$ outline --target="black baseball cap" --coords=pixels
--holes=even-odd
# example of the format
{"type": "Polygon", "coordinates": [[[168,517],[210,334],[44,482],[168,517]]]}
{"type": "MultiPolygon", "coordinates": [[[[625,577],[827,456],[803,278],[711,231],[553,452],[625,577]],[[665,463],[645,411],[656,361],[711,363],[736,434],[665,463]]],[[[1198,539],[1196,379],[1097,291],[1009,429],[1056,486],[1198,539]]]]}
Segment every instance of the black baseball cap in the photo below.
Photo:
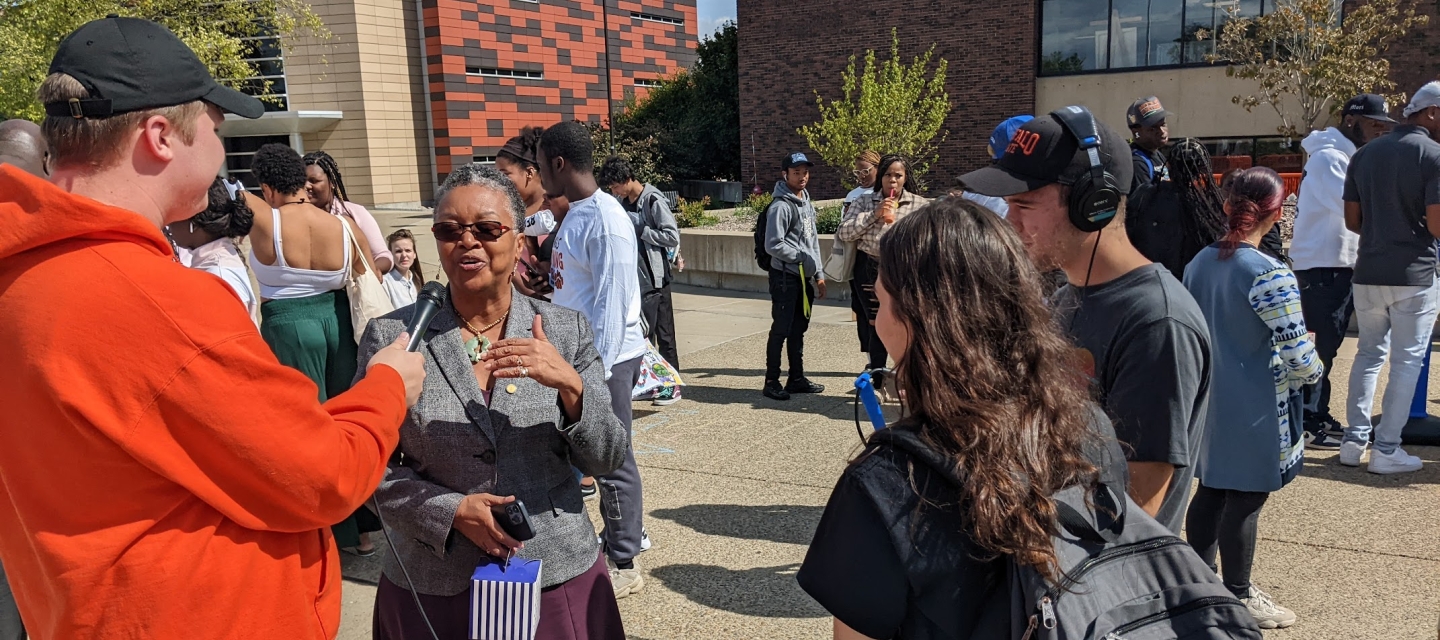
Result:
{"type": "Polygon", "coordinates": [[[103,118],[134,111],[174,106],[197,100],[203,100],[227,112],[253,119],[264,114],[264,106],[258,99],[217,83],[195,53],[167,28],[149,20],[112,15],[82,25],[61,42],[49,68],[49,73],[64,73],[76,79],[89,91],[91,98],[44,104],[49,116],[84,118],[103,118]]]}
{"type": "Polygon", "coordinates": [[[786,155],[782,160],[781,166],[782,170],[787,170],[796,166],[815,166],[803,152],[796,152],[786,155]]]}
{"type": "Polygon", "coordinates": [[[1388,105],[1382,96],[1367,93],[1358,95],[1347,102],[1342,109],[1342,116],[1349,115],[1360,116],[1384,122],[1394,123],[1395,121],[1389,115],[1388,105]]]}
{"type": "MultiPolygon", "coordinates": [[[[1056,183],[1070,185],[1091,169],[1088,154],[1081,150],[1078,138],[1051,115],[1044,115],[1024,124],[1012,137],[1002,157],[993,165],[963,175],[959,179],[966,189],[982,195],[998,197],[1016,195],[1056,183]]],[[[1121,190],[1128,190],[1133,176],[1133,168],[1128,147],[1121,136],[1103,123],[1096,121],[1096,131],[1100,140],[1099,154],[1102,166],[1111,174],[1121,190]]]]}
{"type": "Polygon", "coordinates": [[[1127,122],[1130,129],[1155,125],[1173,115],[1163,108],[1157,96],[1149,96],[1136,100],[1127,110],[1127,122]]]}

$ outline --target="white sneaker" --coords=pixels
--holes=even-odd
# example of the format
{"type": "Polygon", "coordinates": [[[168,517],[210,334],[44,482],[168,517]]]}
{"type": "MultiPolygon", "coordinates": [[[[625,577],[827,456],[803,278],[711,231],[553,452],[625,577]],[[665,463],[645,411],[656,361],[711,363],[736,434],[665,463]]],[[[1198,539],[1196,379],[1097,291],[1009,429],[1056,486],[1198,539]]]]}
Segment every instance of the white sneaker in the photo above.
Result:
{"type": "Polygon", "coordinates": [[[1246,597],[1240,599],[1255,619],[1260,629],[1273,629],[1290,627],[1296,623],[1297,617],[1293,612],[1275,603],[1271,597],[1257,587],[1252,585],[1246,597]]]}
{"type": "Polygon", "coordinates": [[[1339,458],[1339,464],[1347,466],[1356,467],[1360,466],[1363,457],[1366,451],[1367,445],[1350,441],[1346,441],[1341,444],[1339,458]]]}
{"type": "Polygon", "coordinates": [[[642,536],[640,544],[640,551],[643,552],[648,551],[652,546],[652,542],[648,534],[648,530],[642,528],[642,536]]]}
{"type": "Polygon", "coordinates": [[[1420,458],[1406,453],[1403,449],[1397,448],[1392,454],[1386,454],[1376,450],[1371,452],[1368,470],[1371,473],[1386,475],[1415,472],[1421,470],[1423,463],[1420,458]]]}
{"type": "Polygon", "coordinates": [[[620,570],[608,557],[606,560],[610,578],[616,599],[622,599],[630,595],[639,593],[643,590],[644,582],[638,563],[631,569],[620,570]]]}

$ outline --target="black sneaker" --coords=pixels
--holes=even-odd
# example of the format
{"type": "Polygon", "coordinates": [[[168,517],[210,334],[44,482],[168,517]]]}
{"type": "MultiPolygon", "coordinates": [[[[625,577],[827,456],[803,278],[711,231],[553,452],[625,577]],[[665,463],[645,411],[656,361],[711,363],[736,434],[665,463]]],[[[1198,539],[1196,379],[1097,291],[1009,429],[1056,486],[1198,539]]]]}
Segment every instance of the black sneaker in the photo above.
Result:
{"type": "Polygon", "coordinates": [[[1343,438],[1345,434],[1345,427],[1332,417],[1327,416],[1319,422],[1323,427],[1323,432],[1333,438],[1338,440],[1343,438]]]}
{"type": "Polygon", "coordinates": [[[763,389],[763,395],[768,398],[781,401],[788,401],[790,398],[790,393],[780,384],[778,380],[767,380],[763,389]]]}
{"type": "Polygon", "coordinates": [[[1325,431],[1306,431],[1304,434],[1306,450],[1335,451],[1340,449],[1342,441],[1340,437],[1336,437],[1325,431]]]}
{"type": "Polygon", "coordinates": [[[792,394],[816,394],[823,393],[825,389],[824,385],[816,384],[803,377],[798,379],[792,379],[785,385],[784,390],[792,394]]]}

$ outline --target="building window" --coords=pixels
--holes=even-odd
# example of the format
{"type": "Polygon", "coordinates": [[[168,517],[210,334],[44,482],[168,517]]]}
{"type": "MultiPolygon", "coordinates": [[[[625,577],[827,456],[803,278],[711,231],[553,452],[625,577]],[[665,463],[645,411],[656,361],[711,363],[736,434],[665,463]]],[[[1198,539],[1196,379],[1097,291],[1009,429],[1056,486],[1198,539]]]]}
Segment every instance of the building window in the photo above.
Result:
{"type": "Polygon", "coordinates": [[[266,98],[263,103],[266,111],[288,111],[288,93],[285,74],[283,53],[278,38],[272,35],[242,38],[243,57],[257,69],[258,75],[240,81],[236,88],[249,95],[266,98]]]}
{"type": "Polygon", "coordinates": [[[544,75],[543,71],[537,71],[506,69],[475,67],[467,67],[466,72],[471,75],[486,77],[525,79],[533,79],[537,80],[544,79],[544,75]]]}
{"type": "Polygon", "coordinates": [[[477,156],[472,156],[472,162],[476,164],[487,165],[494,165],[497,157],[493,155],[483,156],[477,156]]]}
{"type": "Polygon", "coordinates": [[[656,88],[660,87],[664,84],[661,80],[651,79],[642,79],[638,78],[634,80],[634,86],[645,88],[656,88]]]}
{"type": "Polygon", "coordinates": [[[634,19],[656,22],[673,25],[684,25],[684,20],[681,18],[677,18],[641,12],[631,12],[631,17],[634,19]]]}
{"type": "Polygon", "coordinates": [[[1214,42],[1228,17],[1227,11],[1233,8],[1243,17],[1260,16],[1273,7],[1276,0],[1041,0],[1041,32],[1040,75],[1058,75],[1111,70],[1128,70],[1137,68],[1208,64],[1205,58],[1214,51],[1214,42]],[[1208,35],[1204,41],[1197,38],[1202,29],[1208,35]]]}
{"type": "Polygon", "coordinates": [[[258,181],[254,179],[250,168],[254,153],[263,145],[274,143],[289,146],[289,137],[285,135],[271,135],[269,136],[248,136],[228,137],[224,139],[226,154],[225,170],[227,175],[239,179],[244,185],[246,189],[258,193],[259,187],[258,181]]]}

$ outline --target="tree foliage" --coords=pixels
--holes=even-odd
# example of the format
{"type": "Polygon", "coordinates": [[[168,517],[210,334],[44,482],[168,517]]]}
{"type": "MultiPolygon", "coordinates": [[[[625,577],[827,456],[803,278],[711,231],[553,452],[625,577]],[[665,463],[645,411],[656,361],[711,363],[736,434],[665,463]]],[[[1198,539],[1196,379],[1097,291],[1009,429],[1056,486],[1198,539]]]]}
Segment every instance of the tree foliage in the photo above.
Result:
{"type": "Polygon", "coordinates": [[[900,58],[898,37],[893,29],[889,59],[879,63],[873,50],[865,51],[863,71],[856,72],[856,57],[852,55],[842,77],[842,98],[826,104],[819,92],[815,92],[821,120],[798,130],[827,164],[840,170],[848,188],[853,186],[849,170],[860,150],[872,149],[883,154],[899,154],[911,160],[913,172],[919,181],[938,158],[938,148],[948,133],[941,128],[952,106],[944,89],[948,62],[940,58],[932,73],[930,69],[934,46],[907,64],[900,58]]]}
{"type": "MultiPolygon", "coordinates": [[[[1211,62],[1228,62],[1227,76],[1256,81],[1258,87],[1253,94],[1233,97],[1231,101],[1249,111],[1267,104],[1281,117],[1280,134],[1296,138],[1313,129],[1354,95],[1367,92],[1383,94],[1393,102],[1404,101],[1405,94],[1391,92],[1396,86],[1389,78],[1390,63],[1382,57],[1388,46],[1415,26],[1425,25],[1429,17],[1417,14],[1413,3],[1402,8],[1399,0],[1369,0],[1344,15],[1339,0],[1279,0],[1273,10],[1264,16],[1252,18],[1237,17],[1232,6],[1229,20],[1221,30],[1211,62]]],[[[1197,33],[1200,40],[1210,38],[1210,33],[1197,33]]]]}
{"type": "Polygon", "coordinates": [[[709,179],[737,180],[741,174],[739,119],[738,31],[734,22],[728,22],[714,34],[698,43],[696,62],[692,68],[680,71],[649,92],[643,99],[628,98],[625,108],[615,124],[618,145],[621,139],[637,141],[653,138],[666,171],[674,180],[709,179]]]}
{"type": "Polygon", "coordinates": [[[113,13],[123,16],[145,18],[162,23],[188,44],[221,82],[238,87],[244,79],[260,75],[255,66],[245,60],[246,44],[241,38],[273,34],[284,40],[293,37],[329,38],[327,30],[305,0],[0,0],[0,79],[0,115],[38,120],[44,112],[34,96],[63,37],[85,23],[113,13]]]}
{"type": "MultiPolygon", "coordinates": [[[[659,142],[654,136],[639,137],[616,135],[614,154],[624,157],[629,161],[637,179],[642,182],[659,185],[671,183],[671,176],[667,171],[661,158],[659,142]]],[[[586,122],[594,149],[594,170],[598,173],[606,158],[611,154],[610,145],[610,129],[597,122],[586,122]]]]}

